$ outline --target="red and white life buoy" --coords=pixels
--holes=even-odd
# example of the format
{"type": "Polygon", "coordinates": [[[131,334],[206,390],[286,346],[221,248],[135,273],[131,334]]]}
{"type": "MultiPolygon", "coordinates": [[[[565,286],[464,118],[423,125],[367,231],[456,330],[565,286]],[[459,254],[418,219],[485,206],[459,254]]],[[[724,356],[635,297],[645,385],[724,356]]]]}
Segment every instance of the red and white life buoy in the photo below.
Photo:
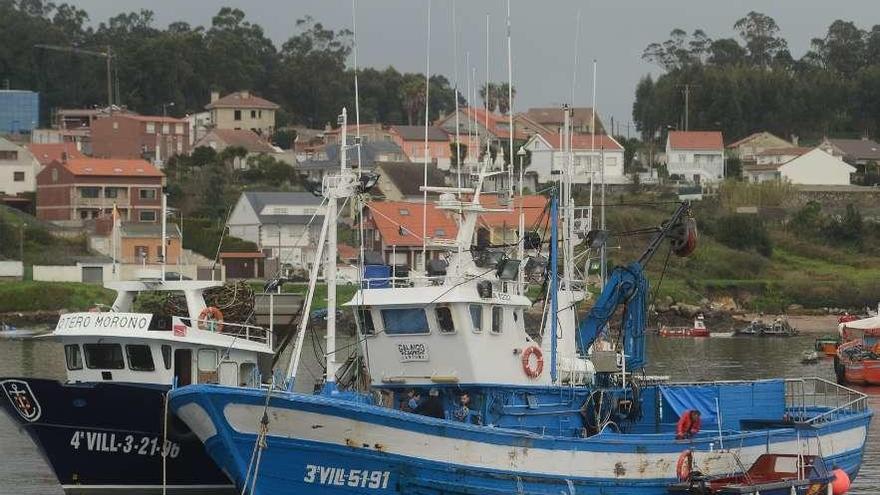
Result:
{"type": "Polygon", "coordinates": [[[219,308],[212,306],[203,309],[199,315],[198,327],[202,330],[210,330],[216,332],[221,332],[223,328],[223,313],[219,308]]]}
{"type": "Polygon", "coordinates": [[[684,450],[679,457],[676,466],[676,475],[680,481],[686,481],[689,477],[691,473],[692,467],[692,450],[684,450]]]}
{"type": "Polygon", "coordinates": [[[541,349],[536,346],[530,346],[523,351],[522,358],[522,366],[526,375],[531,378],[537,378],[542,373],[544,364],[543,355],[541,349]],[[531,357],[534,355],[536,359],[534,367],[533,368],[531,357]]]}

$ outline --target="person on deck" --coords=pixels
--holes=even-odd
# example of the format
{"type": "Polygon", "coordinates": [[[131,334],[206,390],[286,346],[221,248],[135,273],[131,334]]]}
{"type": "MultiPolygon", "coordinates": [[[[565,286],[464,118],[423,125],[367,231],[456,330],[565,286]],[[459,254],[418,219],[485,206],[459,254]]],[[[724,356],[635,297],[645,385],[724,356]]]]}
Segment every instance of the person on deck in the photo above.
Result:
{"type": "Polygon", "coordinates": [[[410,389],[407,393],[407,398],[406,402],[401,405],[401,410],[407,412],[415,412],[419,407],[421,403],[421,396],[420,392],[416,389],[410,389]]]}
{"type": "Polygon", "coordinates": [[[701,413],[697,410],[686,410],[681,416],[677,424],[676,438],[680,440],[683,439],[688,439],[698,434],[701,428],[701,413]]]}

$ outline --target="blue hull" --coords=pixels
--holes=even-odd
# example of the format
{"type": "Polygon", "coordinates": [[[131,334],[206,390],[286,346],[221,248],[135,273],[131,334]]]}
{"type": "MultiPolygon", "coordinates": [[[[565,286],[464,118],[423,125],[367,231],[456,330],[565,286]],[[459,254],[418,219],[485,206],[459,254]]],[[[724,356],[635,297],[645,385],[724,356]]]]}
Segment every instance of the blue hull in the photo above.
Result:
{"type": "Polygon", "coordinates": [[[229,479],[208,456],[197,437],[177,418],[170,416],[168,442],[163,448],[163,402],[167,387],[148,385],[107,383],[65,384],[52,380],[21,378],[10,379],[0,378],[0,383],[11,380],[18,384],[27,383],[31,402],[38,404],[38,418],[29,421],[1,391],[0,402],[7,414],[28,432],[67,493],[162,493],[162,449],[167,453],[167,477],[168,493],[233,493],[233,488],[229,479]]]}
{"type": "MultiPolygon", "coordinates": [[[[664,494],[675,478],[675,461],[684,449],[709,454],[718,440],[709,433],[688,441],[676,441],[672,434],[604,434],[588,438],[554,437],[501,428],[467,425],[324,396],[283,393],[273,395],[269,405],[269,430],[265,448],[260,457],[255,494],[298,493],[505,494],[509,493],[614,495],[635,494],[664,494]]],[[[256,437],[265,401],[265,391],[199,385],[172,391],[171,406],[202,440],[213,459],[229,473],[240,487],[249,476],[256,437]]],[[[823,454],[828,464],[843,468],[854,478],[858,473],[871,412],[854,413],[811,430],[817,442],[850,446],[823,454]]],[[[798,434],[792,427],[725,435],[725,445],[735,445],[744,456],[789,448],[797,442],[798,434]]]]}

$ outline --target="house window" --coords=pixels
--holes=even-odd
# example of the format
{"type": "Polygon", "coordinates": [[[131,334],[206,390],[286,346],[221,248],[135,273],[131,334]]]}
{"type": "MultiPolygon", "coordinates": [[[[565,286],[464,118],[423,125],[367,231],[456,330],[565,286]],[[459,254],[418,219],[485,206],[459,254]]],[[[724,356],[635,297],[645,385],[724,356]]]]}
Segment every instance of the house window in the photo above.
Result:
{"type": "Polygon", "coordinates": [[[101,188],[97,187],[81,187],[80,190],[80,198],[87,198],[91,199],[100,197],[100,192],[101,188]]]}
{"type": "Polygon", "coordinates": [[[79,345],[75,344],[69,344],[65,346],[65,353],[67,368],[69,370],[80,370],[83,366],[82,361],[82,357],[80,353],[80,349],[79,345]]]}
{"type": "Polygon", "coordinates": [[[386,334],[393,335],[427,334],[429,330],[426,313],[423,308],[403,308],[399,309],[387,309],[381,310],[382,317],[386,334]]]}
{"type": "Polygon", "coordinates": [[[179,123],[175,124],[175,134],[180,135],[182,135],[184,130],[183,124],[179,123]]]}
{"type": "Polygon", "coordinates": [[[154,189],[140,189],[139,191],[139,195],[140,199],[156,199],[156,190],[154,189]]]}
{"type": "Polygon", "coordinates": [[[408,209],[402,208],[399,210],[399,214],[402,216],[406,216],[410,215],[410,213],[408,209]]]}
{"type": "Polygon", "coordinates": [[[21,171],[14,171],[13,176],[14,181],[17,182],[23,182],[25,179],[25,172],[21,171]]]}
{"type": "Polygon", "coordinates": [[[256,119],[257,115],[257,114],[256,110],[251,110],[250,115],[252,119],[256,119]]]}
{"type": "Polygon", "coordinates": [[[446,236],[445,229],[440,228],[436,228],[438,229],[435,229],[435,237],[444,237],[446,236]]]}
{"type": "Polygon", "coordinates": [[[51,172],[51,178],[52,182],[57,182],[58,180],[58,169],[53,168],[51,172]]]}
{"type": "Polygon", "coordinates": [[[134,371],[154,371],[155,368],[150,347],[146,345],[126,345],[126,352],[129,364],[129,368],[134,371]]]}
{"type": "Polygon", "coordinates": [[[455,328],[451,310],[448,306],[439,306],[435,308],[435,313],[437,320],[439,331],[442,333],[455,333],[455,328]]]}
{"type": "Polygon", "coordinates": [[[236,121],[240,121],[241,119],[241,111],[239,110],[235,110],[234,113],[234,120],[236,121]]]}
{"type": "Polygon", "coordinates": [[[261,118],[262,118],[262,112],[260,109],[258,112],[258,117],[261,118]]]}
{"type": "Polygon", "coordinates": [[[104,191],[104,197],[107,198],[117,198],[118,196],[118,188],[107,187],[104,191]]]}
{"type": "Polygon", "coordinates": [[[125,366],[123,356],[121,344],[83,344],[85,356],[86,366],[90,369],[124,369],[125,366]]]}
{"type": "Polygon", "coordinates": [[[79,214],[81,219],[86,219],[88,218],[89,214],[88,210],[80,210],[79,214]]]}
{"type": "Polygon", "coordinates": [[[151,210],[145,210],[139,212],[139,220],[142,222],[152,222],[156,220],[156,212],[151,210]]]}
{"type": "Polygon", "coordinates": [[[478,333],[482,331],[482,319],[483,309],[482,305],[470,305],[469,309],[470,311],[471,318],[474,332],[478,333]]]}
{"type": "Polygon", "coordinates": [[[156,132],[155,127],[155,123],[151,122],[147,122],[146,125],[146,133],[151,134],[156,132]]]}
{"type": "Polygon", "coordinates": [[[0,160],[9,160],[14,161],[18,159],[18,154],[17,150],[0,150],[0,160]]]}
{"type": "Polygon", "coordinates": [[[118,130],[119,126],[119,123],[116,121],[114,121],[113,124],[113,128],[114,130],[118,130]]]}
{"type": "Polygon", "coordinates": [[[148,247],[146,246],[135,246],[134,249],[134,254],[137,259],[146,259],[148,255],[148,247]]]}

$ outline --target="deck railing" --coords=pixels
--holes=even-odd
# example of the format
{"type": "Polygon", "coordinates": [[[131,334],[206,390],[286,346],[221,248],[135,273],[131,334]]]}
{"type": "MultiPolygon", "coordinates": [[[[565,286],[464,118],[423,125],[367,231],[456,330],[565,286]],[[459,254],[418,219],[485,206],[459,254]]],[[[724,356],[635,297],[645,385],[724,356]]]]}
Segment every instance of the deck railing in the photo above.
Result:
{"type": "Polygon", "coordinates": [[[785,379],[785,392],[786,408],[788,413],[807,423],[816,424],[834,420],[844,415],[863,412],[868,409],[867,395],[858,391],[818,377],[785,379]]]}
{"type": "Polygon", "coordinates": [[[257,326],[244,324],[223,322],[222,324],[212,320],[192,320],[199,328],[225,335],[236,337],[249,341],[272,346],[272,334],[268,329],[257,326]]]}

